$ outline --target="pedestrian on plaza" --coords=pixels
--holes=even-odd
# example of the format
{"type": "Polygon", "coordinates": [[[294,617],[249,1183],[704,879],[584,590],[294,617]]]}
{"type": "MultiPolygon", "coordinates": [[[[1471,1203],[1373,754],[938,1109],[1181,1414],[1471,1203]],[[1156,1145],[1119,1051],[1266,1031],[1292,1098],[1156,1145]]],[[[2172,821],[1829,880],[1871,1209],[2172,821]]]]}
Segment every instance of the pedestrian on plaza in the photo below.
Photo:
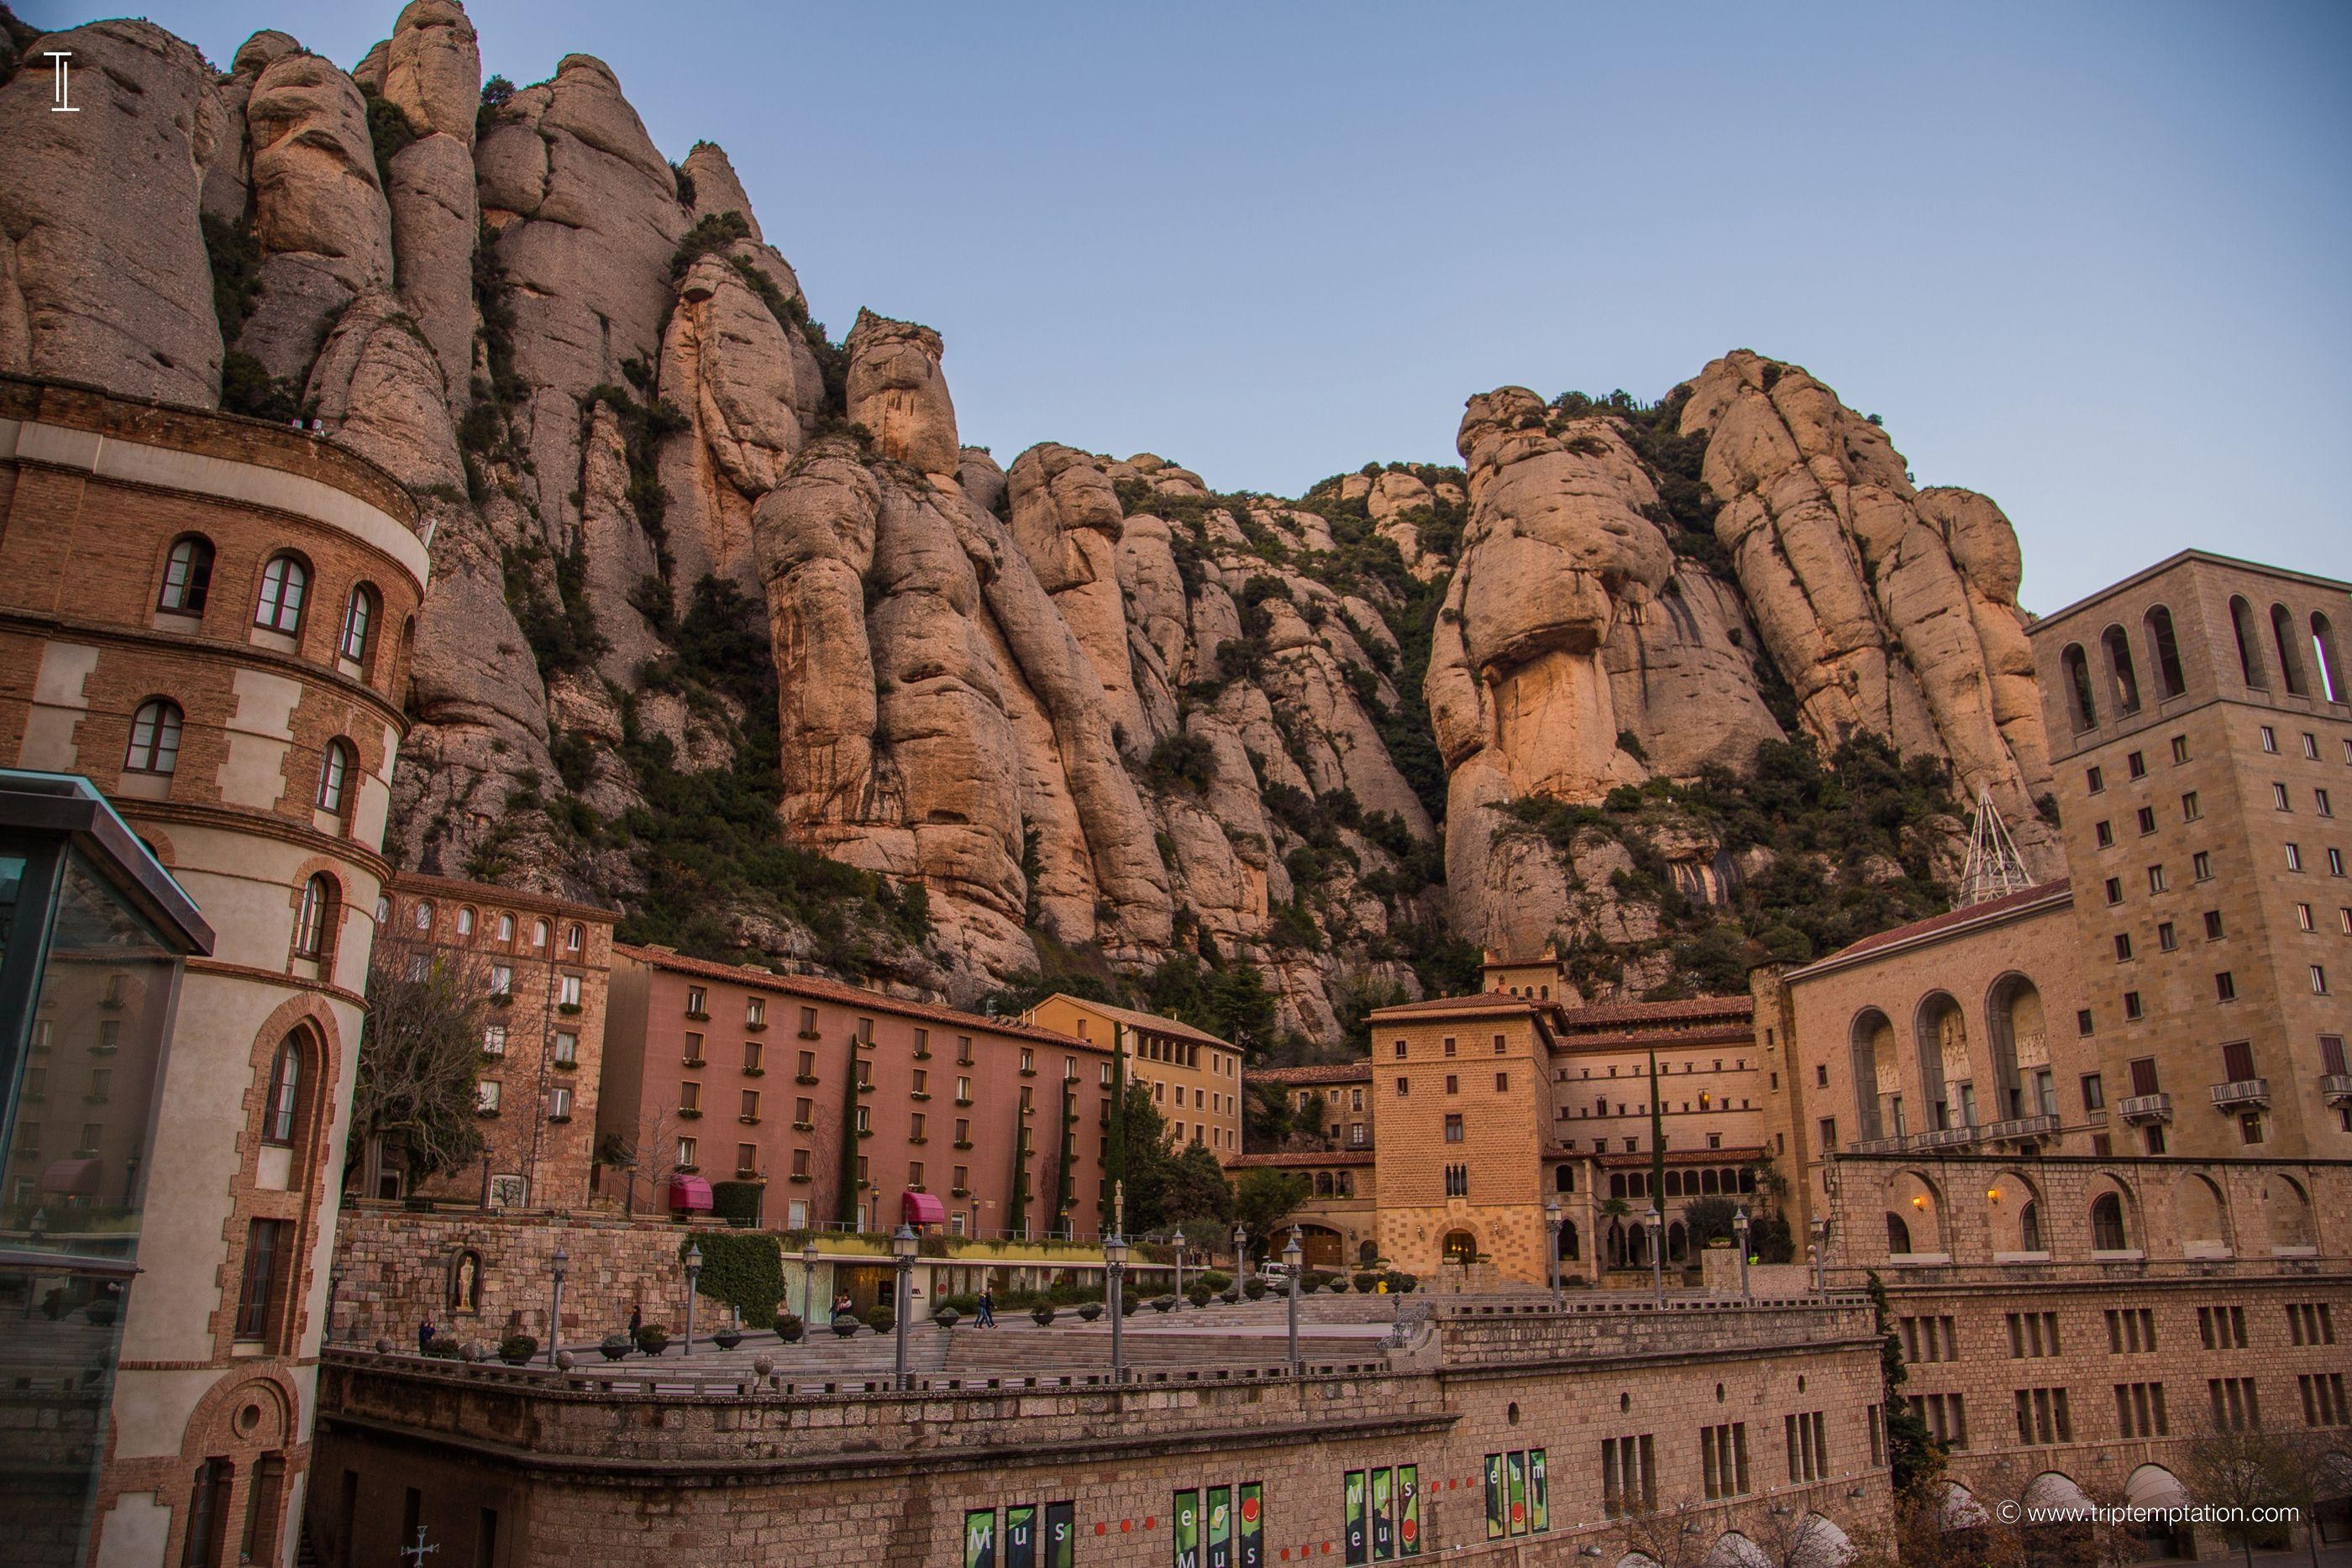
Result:
{"type": "Polygon", "coordinates": [[[989,1328],[995,1326],[992,1292],[984,1283],[978,1295],[976,1302],[976,1326],[989,1328]]]}
{"type": "Polygon", "coordinates": [[[626,1332],[633,1344],[637,1341],[643,1326],[642,1308],[634,1305],[626,1332]]]}
{"type": "Polygon", "coordinates": [[[420,1354],[427,1353],[436,1333],[436,1328],[428,1312],[421,1322],[418,1331],[418,1348],[420,1354]]]}

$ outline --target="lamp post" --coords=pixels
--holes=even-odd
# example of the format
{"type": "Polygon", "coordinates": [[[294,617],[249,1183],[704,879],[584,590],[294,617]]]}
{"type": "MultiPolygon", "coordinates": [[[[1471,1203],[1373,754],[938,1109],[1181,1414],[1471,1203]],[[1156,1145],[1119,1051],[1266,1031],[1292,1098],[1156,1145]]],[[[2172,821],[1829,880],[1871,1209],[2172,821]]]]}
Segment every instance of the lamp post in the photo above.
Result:
{"type": "MultiPolygon", "coordinates": [[[[1113,1375],[1115,1383],[1123,1385],[1126,1375],[1123,1341],[1123,1284],[1129,1247],[1121,1228],[1115,1221],[1114,1230],[1105,1239],[1103,1249],[1107,1270],[1108,1302],[1110,1322],[1113,1375]]],[[[1181,1232],[1178,1239],[1180,1279],[1181,1275],[1181,1232]]]]}
{"type": "Polygon", "coordinates": [[[690,1245],[684,1260],[688,1286],[682,1356],[690,1356],[693,1343],[696,1298],[699,1273],[704,1260],[698,1245],[690,1245]]]}
{"type": "Polygon", "coordinates": [[[1287,1342],[1289,1371],[1293,1376],[1299,1375],[1301,1369],[1298,1343],[1298,1317],[1299,1277],[1303,1257],[1299,1228],[1295,1227],[1281,1254],[1286,1270],[1287,1342]]]}
{"type": "Polygon", "coordinates": [[[1180,1228],[1174,1232],[1171,1240],[1174,1250],[1175,1266],[1175,1294],[1181,1303],[1183,1294],[1182,1276],[1186,1239],[1180,1228]]]}
{"type": "Polygon", "coordinates": [[[1548,1281],[1555,1308],[1563,1305],[1558,1264],[1561,1209],[1557,1198],[1548,1198],[1544,1206],[1547,1236],[1546,1246],[1548,1270],[1548,1281]]]}
{"type": "Polygon", "coordinates": [[[804,1332],[813,1336],[815,1329],[814,1307],[814,1270],[820,1257],[818,1243],[813,1235],[805,1244],[800,1255],[804,1268],[803,1312],[804,1332]]]}
{"type": "Polygon", "coordinates": [[[1749,1278],[1749,1239],[1750,1219],[1747,1209],[1743,1207],[1736,1211],[1733,1222],[1735,1244],[1738,1251],[1743,1300],[1752,1300],[1749,1278]]]}
{"type": "Polygon", "coordinates": [[[1810,1226],[1814,1238],[1811,1249],[1814,1265],[1814,1283],[1816,1293],[1825,1294],[1826,1289],[1825,1280],[1827,1220],[1816,1218],[1810,1226]]]}
{"type": "Polygon", "coordinates": [[[895,1387],[903,1392],[909,1386],[908,1361],[911,1270],[920,1243],[911,1226],[903,1222],[891,1238],[891,1251],[894,1262],[895,1387]]]}
{"type": "Polygon", "coordinates": [[[560,1243],[552,1257],[552,1294],[549,1330],[548,1359],[550,1366],[555,1366],[560,1347],[561,1329],[561,1311],[564,1285],[568,1272],[569,1257],[566,1251],[560,1243]]]}
{"type": "Polygon", "coordinates": [[[1654,1201],[1646,1215],[1646,1222],[1649,1228],[1654,1278],[1654,1296],[1655,1304],[1662,1309],[1664,1301],[1663,1271],[1663,1216],[1654,1201]]]}
{"type": "Polygon", "coordinates": [[[1233,1239],[1234,1249],[1236,1280],[1244,1287],[1249,1278],[1249,1260],[1247,1250],[1248,1235],[1245,1225],[1237,1223],[1233,1233],[1233,1239]]]}

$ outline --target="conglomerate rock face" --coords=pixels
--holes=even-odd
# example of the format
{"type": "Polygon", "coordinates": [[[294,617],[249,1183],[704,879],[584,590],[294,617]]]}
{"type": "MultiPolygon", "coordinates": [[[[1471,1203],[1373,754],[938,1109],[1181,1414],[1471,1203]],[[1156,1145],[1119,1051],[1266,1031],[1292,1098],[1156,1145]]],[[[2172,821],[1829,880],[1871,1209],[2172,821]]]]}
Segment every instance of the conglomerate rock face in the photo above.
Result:
{"type": "MultiPolygon", "coordinates": [[[[2034,810],[2049,775],[2009,522],[1981,496],[1913,486],[1886,436],[1802,371],[1740,350],[1714,362],[1655,409],[1502,388],[1470,399],[1456,438],[1464,467],[1372,464],[1293,499],[1218,493],[1175,462],[1040,443],[1006,462],[961,444],[940,333],[869,311],[830,341],[721,148],[663,156],[604,62],[574,54],[536,86],[485,85],[476,32],[458,0],[415,0],[350,73],[275,30],[254,35],[223,72],[151,24],[105,21],[58,36],[91,84],[68,136],[38,71],[0,82],[0,369],[306,423],[382,464],[417,493],[434,532],[392,840],[404,863],[620,903],[638,937],[818,966],[970,1001],[1032,971],[1258,973],[1275,1005],[1258,1045],[1293,1031],[1333,1046],[1364,1005],[1465,982],[1481,948],[1645,951],[1594,988],[1681,984],[1659,933],[1771,872],[1771,856],[1672,799],[1676,786],[1738,774],[1766,747],[1806,737],[1825,755],[1859,735],[1948,767],[1952,797],[1990,791],[2044,871],[2057,849],[2034,810]],[[1592,835],[1578,810],[1639,800],[1645,829],[1592,835]]],[[[1938,819],[1922,855],[1944,866],[1958,822],[1938,819]]]]}

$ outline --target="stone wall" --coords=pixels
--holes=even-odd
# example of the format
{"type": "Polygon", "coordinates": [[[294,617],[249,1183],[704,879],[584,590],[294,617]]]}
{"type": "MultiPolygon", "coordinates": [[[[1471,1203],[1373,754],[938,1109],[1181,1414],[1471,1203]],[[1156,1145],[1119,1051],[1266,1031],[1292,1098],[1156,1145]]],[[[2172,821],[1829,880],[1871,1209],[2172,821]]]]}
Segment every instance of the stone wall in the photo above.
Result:
{"type": "Polygon", "coordinates": [[[929,1382],[907,1395],[809,1396],[728,1382],[601,1389],[599,1378],[341,1354],[330,1357],[310,1525],[322,1555],[362,1568],[389,1568],[405,1498],[415,1495],[429,1542],[467,1552],[494,1530],[500,1568],[739,1561],[956,1563],[968,1511],[1068,1501],[1081,1563],[1141,1564],[1171,1560],[1171,1506],[1182,1490],[1255,1482],[1264,1489],[1266,1563],[1344,1553],[1343,1478],[1348,1471],[1412,1464],[1420,1479],[1423,1555],[1573,1567],[1582,1544],[1609,1542],[1598,1457],[1603,1437],[1654,1434],[1661,1500],[1703,1498],[1698,1428],[1740,1422],[1750,1461],[1748,1490],[1695,1513],[1708,1537],[1736,1528],[1761,1540],[1784,1507],[1822,1512],[1859,1541],[1885,1509],[1885,1472],[1875,1465],[1865,1416],[1879,1390],[1875,1342],[1844,1333],[1859,1317],[1852,1308],[1753,1311],[1728,1307],[1661,1313],[1519,1313],[1444,1322],[1439,1335],[1486,1341],[1477,1364],[1447,1348],[1444,1372],[1362,1373],[1114,1389],[963,1390],[929,1382]],[[1482,1486],[1486,1455],[1534,1449],[1546,1454],[1549,1528],[1489,1542],[1482,1486]],[[1829,1436],[1827,1472],[1793,1484],[1783,1448],[1784,1417],[1818,1411],[1829,1436]],[[1604,1326],[1624,1353],[1590,1354],[1604,1326]],[[1721,1343],[1743,1338],[1769,1349],[1727,1354],[1721,1343]]]}
{"type": "Polygon", "coordinates": [[[482,1211],[438,1215],[373,1204],[352,1204],[344,1209],[337,1239],[338,1284],[331,1338],[339,1343],[370,1343],[381,1334],[410,1343],[425,1315],[461,1337],[496,1339],[513,1327],[546,1342],[554,1254],[560,1245],[569,1258],[562,1309],[564,1339],[596,1338],[626,1323],[633,1308],[642,1308],[647,1322],[682,1322],[686,1289],[680,1255],[692,1227],[674,1223],[482,1211]],[[453,1295],[465,1261],[474,1264],[479,1287],[453,1295]]]}

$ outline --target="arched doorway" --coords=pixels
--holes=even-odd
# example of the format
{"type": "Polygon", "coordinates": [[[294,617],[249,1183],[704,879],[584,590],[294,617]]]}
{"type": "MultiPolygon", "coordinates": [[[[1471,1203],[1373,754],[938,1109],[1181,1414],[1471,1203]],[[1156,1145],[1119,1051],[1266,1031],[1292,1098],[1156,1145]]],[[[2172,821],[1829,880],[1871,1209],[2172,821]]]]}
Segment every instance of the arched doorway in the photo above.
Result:
{"type": "Polygon", "coordinates": [[[1860,1124],[1857,1131],[1864,1142],[1904,1135],[1901,1088],[1895,1029],[1885,1012],[1873,1007],[1855,1017],[1850,1030],[1850,1062],[1860,1124]]]}
{"type": "Polygon", "coordinates": [[[1475,1233],[1465,1229],[1457,1229],[1446,1233],[1442,1241],[1442,1257],[1446,1263],[1467,1266],[1477,1261],[1479,1250],[1475,1233]]]}
{"type": "Polygon", "coordinates": [[[1344,1267],[1344,1239],[1340,1232],[1326,1227],[1302,1223],[1297,1227],[1305,1266],[1320,1270],[1336,1270],[1344,1267]]]}

